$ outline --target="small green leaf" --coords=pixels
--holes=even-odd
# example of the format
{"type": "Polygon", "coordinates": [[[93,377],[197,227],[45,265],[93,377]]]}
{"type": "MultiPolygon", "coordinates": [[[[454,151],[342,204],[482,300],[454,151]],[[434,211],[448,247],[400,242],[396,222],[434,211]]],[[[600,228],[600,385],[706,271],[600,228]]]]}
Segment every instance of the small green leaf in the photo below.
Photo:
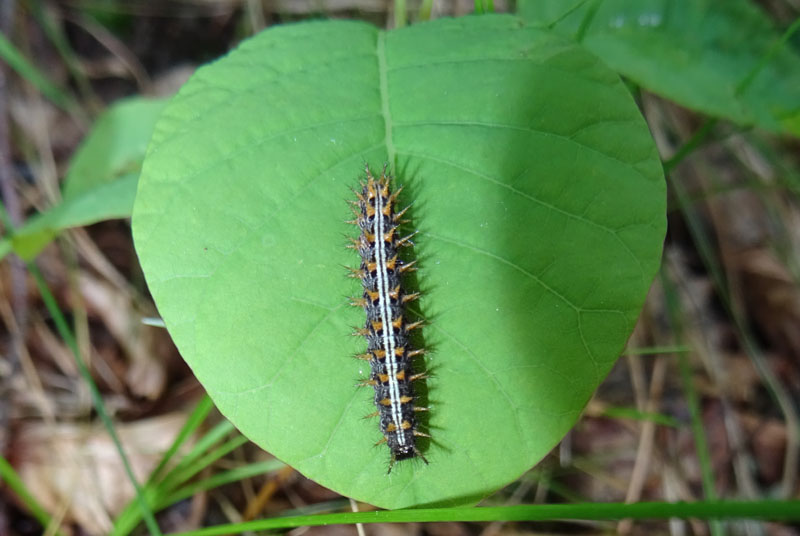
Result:
{"type": "Polygon", "coordinates": [[[167,103],[168,99],[155,99],[135,97],[118,101],[99,118],[90,133],[82,143],[72,160],[63,187],[63,195],[65,199],[70,199],[104,184],[113,182],[129,174],[138,174],[157,119],[167,103]]]}
{"type": "Polygon", "coordinates": [[[134,98],[118,102],[100,117],[91,132],[82,143],[72,161],[63,188],[63,199],[61,203],[45,212],[32,217],[9,238],[0,241],[0,259],[12,250],[25,260],[31,260],[61,231],[68,228],[92,224],[104,220],[129,217],[132,211],[141,164],[158,115],[166,104],[166,100],[134,98]]]}
{"type": "Polygon", "coordinates": [[[781,35],[763,11],[752,0],[604,0],[600,2],[581,0],[521,0],[518,5],[520,15],[528,21],[552,26],[556,31],[573,38],[585,24],[581,44],[605,61],[611,67],[643,87],[687,107],[746,126],[754,125],[768,130],[800,136],[800,56],[793,47],[779,44],[781,35]]]}
{"type": "Polygon", "coordinates": [[[135,245],[152,294],[176,345],[221,411],[248,437],[310,478],[345,495],[384,507],[470,504],[516,478],[547,454],[570,428],[624,346],[658,265],[665,228],[665,188],[660,163],[646,125],[618,77],[584,50],[508,15],[439,20],[384,33],[365,23],[330,21],[278,27],[259,34],[219,61],[200,69],[162,113],[144,164],[133,219],[135,245]],[[364,313],[347,305],[347,296],[360,294],[358,282],[348,279],[343,265],[358,265],[356,255],[344,247],[352,230],[347,202],[367,163],[377,170],[387,161],[407,190],[406,202],[413,202],[422,311],[427,319],[429,423],[433,440],[425,451],[430,466],[418,459],[401,462],[387,475],[389,456],[376,422],[361,418],[374,410],[370,389],[355,387],[369,367],[349,356],[364,350],[364,341],[349,335],[364,313]]]}
{"type": "Polygon", "coordinates": [[[131,213],[137,188],[138,172],[124,176],[111,183],[99,185],[92,189],[72,197],[66,198],[58,205],[46,212],[33,217],[11,238],[12,249],[23,259],[31,260],[62,230],[73,227],[88,225],[104,220],[129,217],[131,213]]]}

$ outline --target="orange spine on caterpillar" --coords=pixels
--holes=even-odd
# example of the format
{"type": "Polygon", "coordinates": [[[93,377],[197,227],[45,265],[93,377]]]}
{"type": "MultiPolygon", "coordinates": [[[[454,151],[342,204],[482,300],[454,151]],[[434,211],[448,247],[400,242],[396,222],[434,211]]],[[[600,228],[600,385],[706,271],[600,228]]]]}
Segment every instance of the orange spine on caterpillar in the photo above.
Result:
{"type": "Polygon", "coordinates": [[[369,379],[362,383],[374,387],[374,401],[378,410],[370,416],[378,416],[383,437],[377,444],[386,443],[391,451],[390,473],[395,461],[418,456],[427,464],[416,443],[416,437],[430,437],[417,429],[416,413],[428,409],[416,405],[413,382],[425,377],[424,373],[415,373],[413,369],[414,358],[424,353],[423,349],[412,349],[409,333],[423,325],[421,321],[407,322],[405,305],[417,299],[419,294],[406,291],[403,286],[403,274],[416,269],[413,262],[405,262],[399,259],[399,248],[412,245],[411,235],[401,237],[398,232],[406,210],[396,210],[397,198],[402,188],[391,191],[385,165],[379,178],[375,178],[366,165],[366,179],[352,204],[355,219],[349,222],[359,227],[360,234],[350,247],[357,250],[361,258],[360,268],[352,271],[352,276],[362,280],[363,296],[352,300],[352,305],[362,307],[366,315],[365,327],[356,331],[367,339],[367,351],[357,357],[369,361],[371,372],[369,379]]]}

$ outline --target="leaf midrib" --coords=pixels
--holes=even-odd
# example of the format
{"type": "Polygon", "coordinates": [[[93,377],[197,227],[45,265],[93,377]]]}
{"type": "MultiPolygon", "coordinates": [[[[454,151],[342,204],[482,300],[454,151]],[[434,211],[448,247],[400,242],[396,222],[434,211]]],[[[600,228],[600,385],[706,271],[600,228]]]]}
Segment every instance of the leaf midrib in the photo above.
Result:
{"type": "Polygon", "coordinates": [[[396,167],[396,153],[392,137],[392,133],[393,123],[389,105],[388,82],[388,73],[385,44],[386,35],[386,31],[379,31],[377,40],[376,53],[378,65],[380,84],[381,110],[385,125],[385,137],[384,141],[386,146],[388,162],[392,164],[392,167],[396,167]]]}

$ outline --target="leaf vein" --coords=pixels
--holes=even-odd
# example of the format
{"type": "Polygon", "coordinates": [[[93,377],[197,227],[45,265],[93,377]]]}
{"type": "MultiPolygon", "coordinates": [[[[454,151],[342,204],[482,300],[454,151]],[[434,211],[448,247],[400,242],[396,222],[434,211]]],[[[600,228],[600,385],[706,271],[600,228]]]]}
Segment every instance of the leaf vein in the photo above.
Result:
{"type": "Polygon", "coordinates": [[[417,122],[407,122],[395,123],[394,126],[399,128],[406,127],[435,126],[471,126],[512,130],[551,137],[575,144],[575,145],[630,168],[645,181],[652,182],[641,171],[635,168],[635,163],[625,162],[617,157],[574,139],[572,137],[550,131],[523,126],[499,123],[495,123],[475,121],[419,121],[417,122]]]}
{"type": "Polygon", "coordinates": [[[472,251],[479,254],[493,259],[521,273],[533,281],[545,290],[553,295],[562,301],[576,312],[581,310],[578,306],[574,304],[565,296],[552,287],[548,285],[540,278],[516,264],[498,255],[466,243],[462,241],[449,238],[439,235],[426,232],[424,235],[433,239],[452,244],[472,251]]]}
{"type": "Polygon", "coordinates": [[[389,97],[386,54],[386,47],[385,43],[386,33],[381,31],[378,35],[376,54],[377,57],[380,82],[381,112],[385,125],[385,142],[389,161],[394,165],[396,153],[392,136],[393,123],[389,103],[389,97]]]}
{"type": "Polygon", "coordinates": [[[482,179],[504,188],[533,202],[563,215],[567,217],[597,228],[609,234],[618,242],[637,265],[643,277],[644,271],[640,260],[630,247],[618,234],[619,230],[604,225],[581,215],[570,212],[522,191],[489,176],[472,169],[451,161],[419,153],[403,152],[404,155],[414,157],[426,159],[448,165],[455,168],[460,169],[482,179]]]}

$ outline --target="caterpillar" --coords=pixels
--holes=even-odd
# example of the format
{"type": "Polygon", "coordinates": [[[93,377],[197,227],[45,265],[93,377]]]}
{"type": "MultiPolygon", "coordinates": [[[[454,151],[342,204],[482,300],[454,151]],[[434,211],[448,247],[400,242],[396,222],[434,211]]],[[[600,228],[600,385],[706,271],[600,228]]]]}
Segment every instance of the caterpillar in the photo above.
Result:
{"type": "Polygon", "coordinates": [[[350,248],[357,250],[361,258],[360,268],[351,270],[351,276],[362,280],[363,296],[351,300],[351,304],[364,309],[366,317],[365,327],[357,330],[354,334],[366,337],[367,351],[355,357],[368,361],[371,369],[369,379],[361,383],[374,387],[374,400],[377,410],[366,417],[378,417],[383,438],[375,445],[386,443],[391,453],[389,472],[397,461],[417,457],[428,463],[416,444],[417,437],[431,437],[418,430],[415,413],[429,409],[415,405],[414,382],[426,377],[424,372],[413,372],[414,358],[425,353],[423,349],[412,349],[409,333],[422,326],[422,321],[407,322],[405,305],[419,298],[419,292],[407,292],[403,287],[403,274],[416,270],[416,261],[406,262],[399,259],[399,248],[413,246],[411,239],[415,233],[402,237],[398,234],[400,225],[408,222],[402,218],[409,207],[396,211],[396,203],[402,187],[392,192],[390,188],[391,177],[387,175],[385,165],[379,178],[373,176],[368,165],[365,165],[366,180],[360,183],[361,189],[353,192],[358,199],[350,204],[356,218],[348,222],[360,228],[360,237],[351,239],[350,248]]]}

